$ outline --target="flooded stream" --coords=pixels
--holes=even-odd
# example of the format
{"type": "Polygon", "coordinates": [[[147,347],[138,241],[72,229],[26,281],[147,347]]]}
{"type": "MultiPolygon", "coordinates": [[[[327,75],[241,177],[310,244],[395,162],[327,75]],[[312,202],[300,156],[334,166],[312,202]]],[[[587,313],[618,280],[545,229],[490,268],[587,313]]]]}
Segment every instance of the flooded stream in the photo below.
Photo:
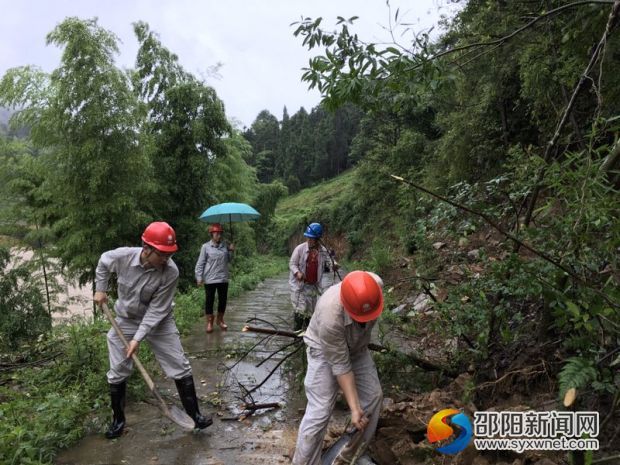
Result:
{"type": "MultiPolygon", "coordinates": [[[[252,387],[265,378],[282,358],[280,353],[257,368],[257,364],[279,347],[292,341],[284,337],[272,338],[267,348],[263,343],[232,370],[224,370],[222,365],[232,366],[243,352],[266,336],[258,334],[240,332],[248,318],[258,317],[276,324],[281,328],[290,329],[292,319],[287,276],[282,275],[265,281],[255,289],[229,301],[226,316],[229,331],[221,332],[217,326],[213,333],[207,335],[204,330],[205,318],[201,318],[188,336],[183,339],[184,348],[190,358],[203,413],[213,414],[214,424],[203,431],[186,433],[161,415],[156,405],[128,401],[126,409],[127,423],[125,434],[121,438],[111,441],[105,439],[102,433],[89,435],[73,447],[63,452],[55,462],[59,465],[100,465],[123,464],[138,465],[169,464],[183,465],[258,464],[266,465],[289,463],[288,453],[292,450],[304,403],[303,394],[294,385],[294,373],[277,371],[261,388],[251,395],[256,403],[281,402],[282,408],[262,411],[242,421],[229,419],[238,416],[243,402],[238,383],[252,387]],[[237,355],[227,358],[225,354],[234,348],[237,355]],[[221,404],[216,409],[208,401],[221,404]]],[[[180,406],[173,380],[159,378],[156,382],[161,392],[180,406]]],[[[136,369],[132,377],[140,376],[136,369]]]]}

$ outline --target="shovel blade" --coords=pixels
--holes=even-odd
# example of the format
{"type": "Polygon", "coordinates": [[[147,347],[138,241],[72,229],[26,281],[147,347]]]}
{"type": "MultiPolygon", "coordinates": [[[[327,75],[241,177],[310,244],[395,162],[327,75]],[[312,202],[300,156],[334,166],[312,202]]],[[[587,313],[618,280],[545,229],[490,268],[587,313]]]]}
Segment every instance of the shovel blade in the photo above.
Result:
{"type": "Polygon", "coordinates": [[[332,465],[335,460],[344,447],[348,444],[351,439],[353,435],[352,433],[345,433],[341,438],[325,451],[321,458],[321,465],[332,465]]]}
{"type": "Polygon", "coordinates": [[[195,423],[193,419],[185,412],[179,408],[175,405],[171,405],[167,410],[163,412],[169,419],[178,425],[182,428],[186,430],[193,430],[195,427],[195,423]]]}
{"type": "Polygon", "coordinates": [[[357,460],[349,461],[358,457],[359,449],[364,446],[363,437],[363,430],[354,430],[346,433],[323,454],[321,461],[321,465],[332,465],[336,463],[343,463],[339,460],[337,460],[347,447],[349,449],[345,452],[348,460],[344,463],[355,463],[357,460]]]}

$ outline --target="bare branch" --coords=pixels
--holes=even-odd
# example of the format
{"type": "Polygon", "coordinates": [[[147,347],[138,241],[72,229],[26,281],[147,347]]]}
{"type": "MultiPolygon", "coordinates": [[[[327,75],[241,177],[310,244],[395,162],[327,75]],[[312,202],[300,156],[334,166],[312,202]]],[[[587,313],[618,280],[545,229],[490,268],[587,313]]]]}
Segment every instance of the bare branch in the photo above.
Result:
{"type": "Polygon", "coordinates": [[[278,354],[285,350],[291,346],[298,344],[303,344],[300,339],[296,339],[291,342],[281,347],[274,351],[260,362],[256,365],[257,368],[261,366],[273,357],[278,354]]]}
{"type": "Polygon", "coordinates": [[[300,338],[301,334],[288,330],[272,329],[258,327],[247,325],[242,328],[242,332],[251,332],[272,335],[277,335],[296,338],[300,338]]]}
{"type": "Polygon", "coordinates": [[[226,370],[231,371],[242,361],[257,347],[262,344],[266,341],[271,338],[271,335],[268,335],[261,339],[243,354],[234,364],[229,367],[225,365],[226,370]]]}
{"type": "Polygon", "coordinates": [[[285,361],[300,350],[304,346],[301,343],[300,345],[280,360],[276,365],[270,372],[259,384],[255,386],[251,389],[247,391],[247,395],[251,394],[260,388],[275,372],[285,361]]]}
{"type": "Polygon", "coordinates": [[[275,325],[272,323],[268,321],[257,317],[253,317],[246,320],[246,323],[258,322],[263,323],[270,326],[274,329],[277,329],[275,325]]]}

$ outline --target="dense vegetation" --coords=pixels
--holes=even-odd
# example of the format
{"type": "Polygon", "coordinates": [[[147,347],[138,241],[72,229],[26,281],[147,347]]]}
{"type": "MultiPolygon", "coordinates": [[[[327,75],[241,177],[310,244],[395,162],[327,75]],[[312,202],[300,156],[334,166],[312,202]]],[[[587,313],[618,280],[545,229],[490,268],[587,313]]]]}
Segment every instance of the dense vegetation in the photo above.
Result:
{"type": "Polygon", "coordinates": [[[297,24],[296,35],[317,54],[303,78],[322,92],[325,108],[354,104],[365,112],[352,147],[360,155],[350,188],[328,212],[318,206],[316,211],[334,233],[345,233],[350,252],[375,255],[385,267],[405,267],[395,276],[410,281],[420,291],[430,292],[441,315],[440,334],[467,342],[453,353],[456,363],[477,363],[480,379],[488,375],[482,367],[497,369],[496,360],[521,355],[526,347],[558,344],[551,365],[559,380],[560,395],[570,387],[593,389],[583,402],[594,408],[617,408],[620,324],[619,261],[618,133],[620,104],[615,76],[618,71],[618,2],[499,2],[468,1],[455,19],[444,21],[445,33],[434,43],[425,33],[415,34],[394,11],[391,33],[401,41],[386,46],[368,42],[354,33],[355,19],[338,18],[338,31],[325,30],[321,18],[308,18],[297,24]],[[467,279],[447,279],[456,269],[467,279]],[[467,255],[467,243],[475,244],[474,254],[467,255]],[[456,245],[449,253],[442,250],[446,243],[456,245]]]}
{"type": "MultiPolygon", "coordinates": [[[[17,214],[2,213],[4,227],[22,229],[21,233],[30,243],[54,245],[45,250],[59,259],[60,266],[83,283],[91,282],[98,256],[109,248],[138,243],[139,233],[147,223],[155,219],[165,219],[177,230],[180,249],[176,259],[182,272],[182,286],[186,287],[193,279],[194,254],[206,235],[206,226],[195,220],[206,206],[227,200],[250,201],[258,190],[253,170],[242,160],[248,145],[226,120],[223,105],[212,88],[183,69],[174,54],[164,47],[144,22],[134,25],[139,44],[135,69],[125,72],[115,65],[114,56],[117,51],[117,38],[92,20],[67,18],[47,36],[47,41],[64,49],[59,67],[48,75],[34,67],[28,66],[9,70],[0,80],[0,105],[21,108],[12,118],[13,126],[29,128],[27,148],[14,141],[3,142],[3,186],[14,201],[1,206],[17,214]]],[[[241,252],[253,253],[253,241],[248,231],[240,228],[241,252]]]]}
{"type": "MultiPolygon", "coordinates": [[[[263,215],[255,225],[234,227],[241,257],[267,252],[289,253],[290,240],[310,221],[322,221],[329,241],[353,266],[374,269],[387,278],[389,307],[420,293],[430,298],[436,317],[423,327],[413,318],[385,312],[384,325],[411,339],[455,341],[442,361],[446,373],[473,372],[473,384],[509,380],[511,392],[528,391],[531,383],[561,397],[571,386],[581,390],[578,407],[602,411],[602,436],[614,438],[620,393],[620,240],[619,153],[620,111],[618,1],[506,1],[469,0],[454,18],[444,20],[440,38],[410,29],[398,10],[392,13],[393,44],[373,44],[355,34],[355,19],[339,18],[337,31],[325,30],[322,18],[307,18],[296,25],[295,35],[317,53],[302,78],[322,92],[323,102],[309,113],[302,109],[289,118],[286,108],[281,120],[264,110],[244,133],[230,126],[214,89],[185,70],[143,22],[134,25],[140,46],[135,68],[125,73],[114,65],[117,39],[95,22],[69,18],[48,35],[48,41],[65,48],[60,66],[48,76],[32,66],[11,70],[0,80],[0,105],[21,107],[0,140],[0,231],[34,250],[36,271],[10,270],[0,254],[2,352],[31,360],[36,354],[62,352],[61,371],[68,380],[86,376],[88,405],[96,405],[103,376],[80,366],[72,350],[87,350],[91,357],[102,357],[102,347],[56,347],[42,286],[24,286],[24,275],[40,281],[61,271],[89,284],[99,254],[107,248],[136,243],[142,227],[155,217],[168,220],[179,232],[184,289],[191,285],[194,256],[206,230],[196,219],[206,205],[229,200],[251,202],[263,215]]],[[[44,403],[66,413],[55,418],[67,424],[61,439],[41,433],[22,440],[28,429],[4,429],[0,437],[29,445],[1,451],[44,463],[53,456],[52,442],[63,446],[80,434],[72,423],[83,413],[71,400],[54,397],[53,390],[42,392],[44,403]]],[[[10,402],[11,419],[32,418],[10,388],[2,389],[0,399],[10,402]]],[[[12,382],[29,391],[39,375],[30,371],[17,374],[12,382]]],[[[380,368],[410,375],[406,359],[386,361],[380,368]]],[[[479,407],[488,407],[494,396],[482,388],[471,388],[479,407]]],[[[256,266],[252,258],[238,269],[256,266]]],[[[197,297],[190,291],[181,300],[197,297]]],[[[96,327],[71,331],[98,331],[96,327]]]]}

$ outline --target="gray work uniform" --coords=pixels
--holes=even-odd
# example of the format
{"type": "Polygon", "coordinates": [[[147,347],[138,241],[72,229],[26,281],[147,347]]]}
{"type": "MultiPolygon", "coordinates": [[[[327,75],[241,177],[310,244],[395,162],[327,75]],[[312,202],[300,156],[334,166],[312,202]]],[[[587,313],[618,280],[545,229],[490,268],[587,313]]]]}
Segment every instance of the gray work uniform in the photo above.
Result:
{"type": "MultiPolygon", "coordinates": [[[[162,270],[144,268],[140,261],[141,247],[123,247],[106,252],[101,256],[96,271],[96,291],[107,292],[110,273],[116,273],[118,280],[118,298],[115,304],[116,320],[128,341],[133,339],[139,342],[146,339],[166,375],[171,378],[178,379],[191,375],[191,366],[184,353],[172,311],[179,272],[171,258],[162,270]]],[[[107,374],[108,383],[117,384],[125,380],[133,371],[133,361],[126,358],[126,348],[112,327],[107,334],[110,368],[107,374]]]]}
{"type": "Polygon", "coordinates": [[[229,281],[229,264],[232,259],[232,252],[228,250],[228,246],[223,240],[218,244],[211,240],[203,244],[201,248],[200,254],[195,266],[195,277],[197,282],[201,281],[205,284],[223,283],[229,281]]]}
{"type": "Polygon", "coordinates": [[[367,445],[375,434],[383,399],[383,395],[376,368],[368,349],[372,330],[377,320],[368,322],[363,326],[351,319],[340,303],[340,293],[341,283],[327,289],[319,299],[316,308],[304,337],[307,348],[308,367],[304,383],[307,400],[306,411],[299,428],[293,465],[315,465],[320,463],[322,443],[335,402],[339,387],[337,376],[353,372],[361,408],[370,420],[364,432],[363,439],[367,445]]]}
{"type": "Polygon", "coordinates": [[[312,284],[297,280],[295,275],[298,271],[306,275],[306,268],[308,256],[310,250],[307,241],[295,247],[289,261],[289,284],[291,292],[291,302],[295,312],[309,318],[313,313],[317,302],[318,296],[322,293],[324,289],[322,284],[324,268],[325,266],[330,267],[331,260],[327,250],[324,246],[319,245],[317,277],[317,282],[312,284]]]}

